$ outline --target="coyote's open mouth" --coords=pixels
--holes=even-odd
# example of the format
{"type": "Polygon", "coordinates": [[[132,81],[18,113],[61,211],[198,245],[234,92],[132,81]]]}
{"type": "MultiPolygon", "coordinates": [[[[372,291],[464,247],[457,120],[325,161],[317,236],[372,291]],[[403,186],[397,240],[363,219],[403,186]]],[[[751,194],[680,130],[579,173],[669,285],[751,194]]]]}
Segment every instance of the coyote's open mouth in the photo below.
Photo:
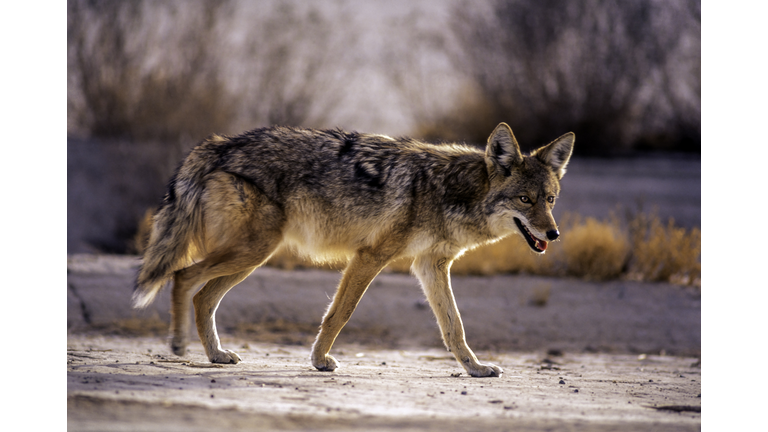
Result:
{"type": "Polygon", "coordinates": [[[519,219],[515,217],[514,220],[517,226],[529,245],[535,252],[539,253],[543,253],[547,250],[548,243],[547,241],[541,240],[532,235],[525,225],[519,219]]]}

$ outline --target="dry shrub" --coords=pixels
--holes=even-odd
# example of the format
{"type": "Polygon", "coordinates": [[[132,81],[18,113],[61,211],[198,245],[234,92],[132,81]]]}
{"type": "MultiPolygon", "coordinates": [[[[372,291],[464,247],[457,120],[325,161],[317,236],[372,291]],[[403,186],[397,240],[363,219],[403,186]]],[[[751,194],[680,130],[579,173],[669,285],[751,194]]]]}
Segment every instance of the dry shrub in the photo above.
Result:
{"type": "MultiPolygon", "coordinates": [[[[690,230],[675,226],[672,219],[664,226],[658,217],[640,214],[632,218],[625,227],[615,216],[603,222],[591,217],[585,218],[567,213],[561,219],[561,241],[551,242],[545,255],[534,254],[521,237],[513,235],[491,244],[469,251],[454,262],[450,274],[483,276],[499,274],[528,274],[557,277],[570,276],[599,281],[616,279],[626,274],[629,279],[658,282],[668,282],[686,285],[700,285],[701,271],[701,232],[697,227],[690,230]]],[[[297,254],[288,247],[277,251],[265,265],[285,270],[316,268],[339,271],[346,267],[346,262],[319,264],[297,254]]],[[[136,249],[142,253],[148,236],[153,208],[145,214],[135,238],[136,249]]],[[[391,262],[384,272],[409,273],[412,261],[409,257],[391,262]]]]}
{"type": "MultiPolygon", "coordinates": [[[[550,269],[554,260],[549,252],[543,257],[533,253],[520,236],[511,236],[498,242],[480,247],[470,251],[454,262],[451,268],[451,275],[488,275],[512,273],[523,273],[547,275],[552,273],[550,269]]],[[[343,270],[347,262],[319,264],[313,262],[296,254],[286,247],[276,252],[266,265],[277,268],[288,270],[307,268],[321,268],[335,270],[343,270]]],[[[409,273],[413,258],[403,258],[394,261],[387,266],[384,272],[409,273]]]]}
{"type": "MultiPolygon", "coordinates": [[[[491,112],[486,118],[502,118],[509,123],[521,143],[548,142],[552,131],[573,131],[579,139],[575,152],[602,155],[646,147],[650,148],[701,152],[701,4],[696,1],[648,1],[619,2],[607,0],[568,1],[536,0],[493,0],[483,5],[470,1],[454,2],[451,26],[461,47],[456,55],[454,64],[477,84],[491,112]]],[[[472,141],[484,142],[488,132],[483,132],[472,141]]]]}
{"type": "Polygon", "coordinates": [[[197,139],[216,131],[225,131],[237,114],[233,95],[225,88],[223,75],[218,66],[218,54],[222,48],[218,28],[227,11],[225,1],[207,2],[201,5],[183,5],[189,22],[175,27],[175,34],[164,34],[158,22],[171,17],[177,18],[182,11],[180,4],[143,2],[118,2],[112,1],[92,2],[82,1],[68,1],[68,120],[71,127],[94,137],[111,138],[130,138],[136,140],[156,139],[168,142],[197,139]]]}
{"type": "Polygon", "coordinates": [[[548,252],[545,256],[540,256],[531,251],[523,239],[515,235],[503,239],[499,241],[470,251],[456,261],[451,268],[451,273],[457,275],[487,275],[511,273],[545,274],[547,265],[552,263],[552,255],[548,252]]]}
{"type": "Polygon", "coordinates": [[[156,140],[166,145],[185,145],[215,133],[230,133],[270,124],[323,127],[337,122],[333,117],[359,68],[339,66],[339,59],[358,49],[356,39],[348,34],[356,31],[346,11],[315,5],[297,5],[292,2],[247,2],[227,0],[211,0],[202,2],[137,0],[128,2],[113,1],[71,0],[67,2],[67,90],[68,132],[102,138],[127,138],[135,141],[156,140]],[[344,31],[338,31],[337,22],[345,22],[344,31]]]}
{"type": "MultiPolygon", "coordinates": [[[[617,278],[624,270],[629,255],[630,247],[627,236],[615,218],[607,222],[602,222],[592,218],[583,219],[576,215],[565,214],[561,220],[562,241],[552,242],[544,256],[534,253],[520,236],[512,235],[497,242],[469,251],[453,263],[450,274],[461,275],[528,274],[559,277],[569,275],[594,280],[607,280],[617,278]]],[[[389,271],[408,272],[411,261],[403,259],[390,264],[389,271]]]]}
{"type": "Polygon", "coordinates": [[[701,232],[699,228],[694,228],[690,230],[675,226],[672,218],[664,226],[658,217],[641,214],[633,219],[629,225],[633,246],[629,272],[629,277],[633,279],[651,281],[660,281],[696,285],[700,284],[701,272],[701,232]]]}
{"type": "Polygon", "coordinates": [[[499,122],[507,120],[494,111],[492,104],[484,98],[477,89],[469,85],[466,85],[460,89],[453,106],[446,108],[444,112],[430,115],[423,114],[418,117],[418,121],[411,135],[424,140],[434,142],[462,142],[484,146],[491,132],[499,122]]]}
{"type": "Polygon", "coordinates": [[[563,236],[563,242],[562,246],[567,270],[567,274],[592,280],[608,280],[617,278],[622,272],[626,264],[630,249],[629,241],[616,220],[608,222],[602,222],[590,217],[582,223],[575,223],[563,236]]]}
{"type": "MultiPolygon", "coordinates": [[[[554,261],[549,253],[542,257],[532,252],[523,239],[518,236],[511,236],[491,244],[485,245],[467,252],[454,262],[451,267],[451,275],[467,275],[482,276],[512,273],[548,274],[547,267],[554,261]]],[[[385,271],[400,273],[408,273],[413,260],[408,257],[391,262],[385,271]]]]}

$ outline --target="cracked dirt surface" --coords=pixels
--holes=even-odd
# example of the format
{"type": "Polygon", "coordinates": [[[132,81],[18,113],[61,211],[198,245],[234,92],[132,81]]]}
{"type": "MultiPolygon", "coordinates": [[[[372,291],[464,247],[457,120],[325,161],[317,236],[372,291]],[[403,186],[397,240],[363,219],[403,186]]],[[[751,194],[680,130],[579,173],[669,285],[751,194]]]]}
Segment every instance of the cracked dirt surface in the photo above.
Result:
{"type": "Polygon", "coordinates": [[[533,352],[478,352],[480,359],[494,362],[506,370],[501,378],[469,378],[443,349],[410,350],[371,349],[360,345],[342,345],[334,350],[343,367],[332,373],[315,371],[308,362],[309,348],[258,343],[225,337],[222,344],[236,349],[244,361],[236,365],[210,365],[201,348],[193,345],[187,357],[173,357],[159,338],[69,335],[67,351],[67,397],[68,431],[218,430],[443,430],[508,430],[513,427],[528,430],[600,431],[605,430],[701,430],[701,371],[699,359],[686,357],[587,353],[557,355],[533,352]]]}
{"type": "Polygon", "coordinates": [[[68,256],[67,347],[67,418],[69,431],[320,430],[484,430],[570,431],[701,430],[701,295],[698,289],[623,281],[600,283],[524,276],[456,277],[453,284],[469,342],[481,361],[496,363],[505,370],[501,378],[470,378],[442,346],[436,322],[412,275],[382,274],[376,279],[331,351],[343,366],[333,373],[317,372],[309,363],[309,350],[320,319],[338,281],[339,273],[322,271],[281,271],[262,267],[227,296],[216,314],[224,348],[236,350],[243,361],[236,365],[209,364],[197,336],[192,334],[186,357],[174,357],[166,344],[169,298],[167,289],[148,310],[136,311],[129,306],[137,260],[134,256],[68,256]],[[542,306],[529,300],[543,286],[549,294],[542,306]]]}
{"type": "MultiPolygon", "coordinates": [[[[631,281],[591,282],[576,279],[513,275],[492,276],[453,276],[452,285],[470,346],[474,349],[518,350],[523,351],[557,349],[568,352],[661,353],[697,357],[701,348],[701,289],[658,283],[651,284],[631,281]],[[542,302],[539,297],[541,292],[547,293],[542,302]]],[[[254,341],[311,344],[340,278],[340,272],[316,270],[287,271],[262,267],[229,292],[222,301],[216,315],[217,329],[232,334],[250,333],[254,341]],[[288,326],[296,336],[274,338],[274,330],[283,330],[288,326]]],[[[69,255],[68,260],[67,328],[72,334],[87,331],[120,331],[151,326],[156,334],[166,334],[169,322],[170,290],[165,288],[147,309],[137,311],[131,307],[131,297],[139,259],[133,256],[69,255]]],[[[386,348],[421,347],[439,348],[443,346],[438,326],[415,276],[389,273],[377,275],[337,341],[360,343],[386,348]]],[[[193,331],[190,337],[192,344],[200,343],[193,331]]]]}

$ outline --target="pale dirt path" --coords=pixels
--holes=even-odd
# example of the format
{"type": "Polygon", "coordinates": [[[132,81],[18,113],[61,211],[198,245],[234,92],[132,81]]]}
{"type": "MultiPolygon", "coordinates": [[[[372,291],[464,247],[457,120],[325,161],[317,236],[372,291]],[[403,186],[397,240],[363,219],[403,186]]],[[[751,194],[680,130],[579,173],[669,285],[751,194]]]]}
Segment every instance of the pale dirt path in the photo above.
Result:
{"type": "MultiPolygon", "coordinates": [[[[697,288],[660,283],[646,283],[619,280],[599,283],[575,279],[516,275],[453,276],[452,285],[470,347],[477,350],[524,351],[557,349],[566,352],[603,352],[636,354],[665,352],[670,355],[701,356],[701,291],[697,288]],[[544,306],[536,304],[541,292],[547,292],[544,306]]],[[[226,333],[260,330],[302,330],[305,337],[292,340],[307,345],[311,344],[340,279],[340,272],[316,270],[286,271],[263,266],[228,293],[216,313],[217,329],[226,333]]],[[[144,310],[132,309],[131,300],[139,259],[131,256],[69,255],[67,267],[67,327],[69,334],[95,330],[104,333],[152,327],[159,333],[167,334],[170,304],[170,288],[161,291],[154,303],[144,310]]],[[[373,281],[336,343],[360,343],[386,348],[420,347],[439,348],[442,344],[439,328],[416,278],[408,274],[379,274],[373,281]]],[[[259,333],[254,341],[286,343],[272,335],[259,333]]],[[[190,336],[191,345],[200,345],[194,328],[190,336]]]]}
{"type": "Polygon", "coordinates": [[[406,350],[373,350],[364,346],[340,345],[332,350],[343,366],[334,373],[319,373],[308,364],[309,347],[261,344],[242,339],[223,338],[224,346],[237,350],[244,361],[237,365],[210,365],[198,344],[191,344],[186,358],[171,356],[162,338],[68,335],[67,361],[68,431],[74,431],[315,430],[425,430],[444,431],[461,430],[594,431],[623,430],[685,431],[701,429],[701,414],[694,410],[701,405],[701,371],[699,359],[687,357],[578,353],[547,357],[544,352],[477,352],[480,359],[498,364],[506,371],[501,378],[468,378],[458,365],[443,349],[406,350]],[[681,412],[653,407],[668,406],[681,412]]]}

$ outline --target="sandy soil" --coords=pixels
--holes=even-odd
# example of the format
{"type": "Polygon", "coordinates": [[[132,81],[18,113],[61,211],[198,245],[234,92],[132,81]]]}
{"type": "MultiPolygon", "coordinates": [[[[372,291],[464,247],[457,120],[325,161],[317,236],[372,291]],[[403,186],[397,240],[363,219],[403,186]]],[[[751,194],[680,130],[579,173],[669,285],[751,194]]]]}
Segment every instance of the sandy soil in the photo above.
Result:
{"type": "Polygon", "coordinates": [[[159,339],[69,335],[67,357],[68,403],[68,431],[212,430],[482,430],[489,431],[516,428],[533,431],[546,430],[656,430],[701,430],[701,365],[696,358],[588,353],[556,356],[532,352],[479,352],[481,357],[506,369],[501,378],[468,378],[456,363],[444,350],[381,350],[346,344],[335,350],[343,366],[334,373],[317,372],[308,364],[309,348],[267,344],[228,338],[223,343],[237,348],[244,361],[237,365],[213,365],[207,362],[201,347],[194,346],[184,359],[166,354],[166,348],[159,339]]]}
{"type": "Polygon", "coordinates": [[[621,281],[599,284],[576,280],[524,276],[458,277],[452,280],[470,344],[482,360],[493,362],[506,370],[501,378],[469,379],[456,361],[442,348],[438,328],[413,276],[383,273],[374,282],[332,351],[343,367],[332,373],[315,372],[308,360],[311,341],[340,275],[334,271],[282,271],[263,267],[227,295],[216,315],[224,346],[238,352],[244,361],[237,365],[211,365],[195,336],[184,359],[171,355],[165,343],[168,318],[168,289],[147,311],[133,311],[129,301],[138,258],[127,256],[74,255],[68,257],[67,374],[68,427],[69,431],[124,430],[510,430],[701,430],[701,384],[700,349],[701,302],[699,289],[621,281]]]}
{"type": "MultiPolygon", "coordinates": [[[[569,352],[605,352],[618,353],[699,356],[701,344],[701,293],[699,289],[668,284],[619,281],[596,283],[575,279],[512,275],[500,275],[491,277],[453,276],[452,283],[470,346],[474,349],[513,350],[559,350],[569,352]]],[[[217,312],[217,328],[226,333],[243,335],[255,341],[307,345],[311,343],[340,278],[339,272],[315,270],[286,271],[262,267],[226,295],[217,312]]],[[[164,335],[169,321],[170,289],[165,289],[148,309],[139,312],[131,308],[131,296],[139,259],[131,256],[71,255],[68,259],[68,331],[73,332],[95,331],[133,335],[150,334],[164,335]]],[[[361,343],[382,348],[443,347],[435,319],[414,276],[403,274],[380,274],[372,283],[338,340],[343,343],[361,343]]]]}

